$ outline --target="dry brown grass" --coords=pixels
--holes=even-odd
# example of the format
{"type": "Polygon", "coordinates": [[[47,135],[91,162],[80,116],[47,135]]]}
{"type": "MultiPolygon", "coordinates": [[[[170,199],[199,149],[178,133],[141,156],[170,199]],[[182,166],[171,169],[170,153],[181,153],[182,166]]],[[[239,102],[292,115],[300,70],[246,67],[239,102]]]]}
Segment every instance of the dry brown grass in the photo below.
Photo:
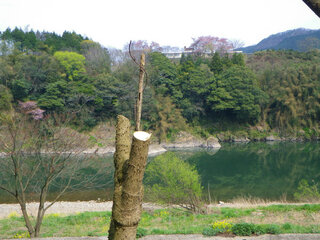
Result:
{"type": "Polygon", "coordinates": [[[268,200],[255,197],[248,196],[246,197],[238,197],[233,199],[229,202],[227,202],[220,204],[211,204],[210,207],[223,207],[242,208],[252,208],[261,206],[282,205],[301,205],[308,204],[312,203],[313,204],[317,203],[320,204],[320,201],[314,202],[291,202],[287,201],[286,196],[284,195],[279,199],[281,200],[276,201],[268,200]]]}
{"type": "Polygon", "coordinates": [[[310,213],[303,211],[278,212],[274,213],[275,212],[264,212],[256,211],[258,212],[253,212],[250,216],[238,217],[233,219],[229,219],[233,222],[243,222],[259,224],[281,224],[290,223],[295,225],[306,226],[314,225],[319,224],[320,220],[320,212],[310,213]]]}
{"type": "Polygon", "coordinates": [[[99,123],[96,127],[95,126],[89,134],[95,138],[96,138],[97,142],[101,143],[104,146],[102,147],[108,146],[112,146],[114,145],[115,137],[115,123],[109,122],[99,123]]]}

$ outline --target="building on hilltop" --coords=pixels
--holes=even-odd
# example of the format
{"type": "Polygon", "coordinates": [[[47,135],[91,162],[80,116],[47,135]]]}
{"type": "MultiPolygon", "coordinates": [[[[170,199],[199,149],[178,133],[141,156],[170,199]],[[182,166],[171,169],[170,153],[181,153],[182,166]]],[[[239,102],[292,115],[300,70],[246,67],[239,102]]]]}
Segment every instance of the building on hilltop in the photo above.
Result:
{"type": "MultiPolygon", "coordinates": [[[[197,52],[193,47],[187,47],[185,45],[182,51],[170,52],[163,52],[161,53],[167,57],[167,58],[172,59],[180,59],[184,54],[185,56],[199,54],[198,50],[197,52]]],[[[214,52],[206,52],[201,54],[203,55],[203,56],[207,58],[210,58],[214,52]]],[[[228,54],[241,53],[243,52],[241,51],[236,51],[233,49],[227,51],[228,54]]]]}

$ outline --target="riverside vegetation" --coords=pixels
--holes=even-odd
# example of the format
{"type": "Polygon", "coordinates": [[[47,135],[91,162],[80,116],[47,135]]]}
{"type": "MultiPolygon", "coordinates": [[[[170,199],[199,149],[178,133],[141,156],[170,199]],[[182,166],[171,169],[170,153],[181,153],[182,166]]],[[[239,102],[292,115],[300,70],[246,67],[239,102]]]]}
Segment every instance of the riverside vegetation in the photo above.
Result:
{"type": "MultiPolygon", "coordinates": [[[[186,130],[201,137],[217,135],[221,141],[231,141],[236,138],[256,140],[263,140],[271,134],[274,138],[307,139],[317,139],[319,135],[319,124],[320,102],[319,95],[320,53],[317,49],[306,52],[284,51],[268,51],[258,52],[247,56],[239,53],[227,54],[222,45],[215,54],[207,55],[203,53],[205,44],[199,39],[191,45],[198,51],[192,55],[184,56],[179,60],[172,61],[159,52],[163,48],[155,43],[149,44],[144,41],[133,42],[132,53],[137,56],[142,51],[147,52],[147,63],[148,83],[145,89],[144,100],[145,109],[142,115],[144,129],[151,129],[157,141],[173,140],[178,131],[186,130]]],[[[114,121],[116,115],[121,114],[133,120],[135,96],[133,89],[137,87],[138,69],[129,57],[126,50],[107,49],[87,38],[73,32],[64,32],[61,36],[54,33],[26,31],[16,28],[0,32],[0,105],[6,102],[5,96],[12,95],[15,106],[20,102],[35,101],[41,110],[45,110],[44,115],[55,113],[74,113],[76,116],[70,125],[77,130],[88,132],[100,123],[114,121]]],[[[221,42],[230,47],[228,41],[221,42]]]]}
{"type": "MultiPolygon", "coordinates": [[[[137,233],[137,237],[152,234],[197,234],[201,233],[208,236],[219,235],[235,235],[246,236],[254,234],[305,233],[320,233],[319,221],[320,217],[320,204],[289,205],[269,205],[258,199],[236,199],[236,203],[243,202],[241,207],[223,207],[204,206],[203,189],[200,183],[200,178],[195,168],[179,159],[174,153],[169,152],[155,158],[147,167],[145,180],[146,194],[146,199],[152,199],[157,202],[162,203],[177,204],[183,208],[171,207],[159,210],[150,210],[143,212],[137,233]]],[[[42,230],[39,237],[84,236],[102,236],[107,235],[110,222],[111,212],[86,212],[73,215],[50,214],[45,215],[42,221],[42,230]]],[[[15,213],[11,213],[7,218],[0,220],[0,237],[8,238],[12,237],[17,238],[27,237],[24,219],[15,213]]],[[[297,201],[312,201],[319,202],[320,198],[318,187],[314,182],[310,184],[305,180],[301,180],[295,195],[297,201]]],[[[35,222],[35,218],[31,216],[30,221],[35,222]]]]}
{"type": "MultiPolygon", "coordinates": [[[[153,130],[156,141],[163,142],[174,139],[178,132],[187,131],[202,137],[216,136],[222,141],[230,141],[237,137],[259,141],[269,135],[294,139],[318,139],[319,131],[320,95],[319,75],[320,52],[315,50],[304,53],[289,51],[274,51],[260,52],[248,57],[237,53],[216,52],[209,57],[199,52],[192,55],[184,56],[178,61],[171,61],[150,45],[143,45],[143,41],[134,43],[134,54],[138,54],[142,51],[148,51],[147,62],[148,82],[145,91],[144,129],[153,130]]],[[[64,32],[62,37],[54,33],[26,31],[17,29],[1,32],[0,55],[0,93],[1,133],[3,137],[8,132],[14,141],[20,136],[13,131],[24,131],[14,121],[21,122],[16,116],[24,116],[24,123],[35,123],[40,126],[41,121],[52,121],[56,130],[58,117],[70,112],[73,116],[66,127],[77,136],[76,130],[90,136],[90,131],[100,123],[111,121],[120,113],[133,119],[135,97],[133,93],[137,83],[137,69],[124,52],[109,51],[98,44],[75,33],[64,32]],[[23,111],[23,106],[34,106],[23,111]]],[[[195,214],[204,210],[201,204],[202,189],[199,176],[194,167],[184,164],[174,156],[165,155],[172,160],[163,170],[169,181],[157,182],[151,177],[146,177],[151,196],[163,196],[167,202],[182,205],[194,213],[176,210],[153,213],[144,213],[147,219],[167,217],[168,225],[175,226],[174,222],[180,223],[176,216],[189,219],[193,225],[179,226],[174,230],[162,222],[164,229],[158,226],[150,230],[141,223],[138,234],[175,233],[234,234],[242,235],[291,231],[295,231],[300,228],[285,222],[285,226],[263,225],[259,226],[242,223],[247,213],[234,209],[221,209],[221,214],[195,214]],[[170,196],[163,194],[174,187],[169,184],[177,184],[184,187],[173,192],[170,196]],[[206,223],[201,222],[197,229],[193,219],[208,218],[206,223]],[[226,211],[230,213],[240,211],[240,215],[222,215],[226,211]],[[222,223],[223,217],[231,221],[222,223]],[[192,184],[186,175],[193,178],[192,184]],[[182,177],[177,182],[176,176],[182,177]]],[[[45,209],[42,209],[37,220],[24,214],[32,238],[34,234],[33,224],[36,220],[35,235],[47,236],[45,230],[40,235],[40,225],[45,226],[46,219],[57,221],[61,217],[50,216],[44,217],[45,209]]],[[[14,196],[14,191],[22,194],[21,205],[25,206],[24,192],[31,181],[28,177],[33,177],[41,164],[37,162],[30,175],[25,179],[14,171],[14,177],[22,182],[26,180],[26,187],[21,184],[21,190],[8,191],[14,196]]],[[[32,145],[27,136],[25,143],[18,145],[12,144],[14,151],[8,151],[16,169],[16,153],[23,155],[32,145]]],[[[14,215],[0,222],[9,233],[13,233],[10,227],[15,226],[15,232],[21,225],[21,219],[14,215]]],[[[58,176],[66,165],[52,159],[51,163],[58,163],[58,168],[52,166],[48,168],[49,181],[45,180],[45,193],[53,179],[52,174],[57,170],[58,176]]],[[[316,191],[317,186],[301,181],[298,197],[316,191]]],[[[56,146],[55,134],[45,128],[38,128],[53,144],[48,151],[56,146]]],[[[299,231],[319,232],[319,225],[313,224],[299,231]]],[[[104,226],[102,232],[106,232],[107,213],[102,213],[105,219],[100,220],[104,226]]],[[[12,235],[19,238],[27,235],[23,230],[12,235]]],[[[92,136],[88,138],[95,144],[101,145],[97,139],[92,136]]],[[[306,208],[317,209],[319,205],[306,205],[306,208]]],[[[98,235],[101,233],[93,230],[86,235],[98,235]]],[[[95,218],[100,218],[96,213],[87,213],[95,218]]],[[[47,196],[41,192],[42,204],[47,196]]],[[[72,216],[66,217],[76,224],[72,216]]],[[[44,156],[39,147],[39,156],[44,156]]],[[[19,157],[18,162],[24,163],[23,159],[19,157]]],[[[73,149],[68,149],[69,156],[73,149]]],[[[32,131],[28,136],[34,137],[32,131]]],[[[76,230],[82,227],[74,226],[76,230]]],[[[59,151],[62,156],[64,151],[59,151]]]]}

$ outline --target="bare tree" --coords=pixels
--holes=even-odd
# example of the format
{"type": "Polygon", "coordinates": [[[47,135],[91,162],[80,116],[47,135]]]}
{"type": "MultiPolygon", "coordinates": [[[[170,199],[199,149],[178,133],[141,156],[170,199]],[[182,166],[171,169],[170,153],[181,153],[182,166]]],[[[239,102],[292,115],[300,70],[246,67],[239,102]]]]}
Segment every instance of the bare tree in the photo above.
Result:
{"type": "Polygon", "coordinates": [[[320,0],[303,0],[306,5],[319,17],[320,17],[320,0]]]}
{"type": "Polygon", "coordinates": [[[110,55],[107,49],[103,47],[98,43],[94,42],[90,40],[86,40],[81,43],[81,50],[86,59],[86,68],[88,72],[91,75],[95,75],[109,72],[111,63],[110,55]]]}
{"type": "Polygon", "coordinates": [[[31,110],[26,109],[18,113],[12,108],[8,111],[0,113],[0,151],[4,156],[0,157],[0,170],[1,174],[0,183],[0,189],[5,191],[15,198],[20,206],[30,237],[38,237],[45,212],[69,189],[72,182],[76,181],[77,173],[83,161],[80,154],[86,146],[87,139],[74,130],[69,128],[56,116],[43,119],[42,112],[37,108],[34,109],[34,103],[30,102],[25,107],[31,106],[31,110]],[[27,208],[28,196],[29,192],[37,193],[39,205],[35,224],[33,225],[27,208]],[[58,193],[53,201],[46,203],[47,198],[50,188],[54,188],[58,193]]]}
{"type": "Polygon", "coordinates": [[[127,61],[129,56],[123,51],[119,49],[113,48],[108,48],[109,56],[110,54],[111,65],[111,69],[112,71],[117,69],[120,65],[127,61]]]}
{"type": "Polygon", "coordinates": [[[235,49],[240,48],[244,46],[245,45],[244,42],[238,39],[233,39],[229,41],[231,42],[233,49],[235,49]]]}

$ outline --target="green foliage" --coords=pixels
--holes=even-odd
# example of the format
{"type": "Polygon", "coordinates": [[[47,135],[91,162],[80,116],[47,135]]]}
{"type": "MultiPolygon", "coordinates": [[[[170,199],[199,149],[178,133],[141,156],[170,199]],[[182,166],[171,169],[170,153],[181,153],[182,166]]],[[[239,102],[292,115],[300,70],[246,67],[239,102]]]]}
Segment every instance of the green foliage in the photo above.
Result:
{"type": "MultiPolygon", "coordinates": [[[[247,128],[249,124],[259,123],[269,126],[271,130],[284,135],[296,135],[295,137],[313,140],[319,137],[320,102],[320,85],[319,78],[320,50],[313,50],[306,52],[284,51],[273,51],[269,50],[246,56],[240,53],[220,55],[217,50],[212,57],[201,55],[183,55],[179,61],[169,59],[159,52],[148,52],[146,68],[148,73],[148,81],[144,94],[143,121],[144,127],[153,129],[162,140],[174,135],[180,122],[186,122],[196,128],[201,128],[195,132],[212,134],[221,131],[247,128]],[[178,117],[177,122],[172,118],[175,113],[178,117]],[[231,127],[225,130],[226,122],[231,127]]],[[[84,125],[92,126],[101,121],[113,118],[120,113],[132,119],[134,118],[134,107],[139,71],[138,67],[119,50],[111,59],[110,52],[99,44],[74,32],[64,32],[61,36],[55,33],[30,31],[17,28],[13,29],[8,28],[0,34],[0,83],[8,88],[13,96],[15,105],[17,101],[30,100],[36,101],[49,112],[83,111],[79,116],[77,126],[84,125]],[[111,70],[111,62],[119,62],[113,66],[111,70]],[[62,82],[68,82],[67,86],[62,82]]],[[[305,50],[318,46],[319,42],[311,36],[302,42],[294,44],[305,50]]],[[[266,133],[249,131],[249,137],[258,140],[264,138],[266,133]]]]}
{"type": "Polygon", "coordinates": [[[29,238],[30,238],[30,236],[29,232],[23,232],[19,231],[19,233],[16,233],[13,237],[14,239],[29,238]]]}
{"type": "Polygon", "coordinates": [[[233,225],[231,230],[235,235],[242,236],[250,236],[255,233],[255,226],[254,224],[244,223],[238,223],[233,225]]]}
{"type": "Polygon", "coordinates": [[[232,224],[224,220],[225,221],[217,221],[212,224],[212,227],[206,228],[205,227],[202,233],[202,234],[206,236],[215,236],[219,234],[231,233],[232,225],[232,224]]]}
{"type": "Polygon", "coordinates": [[[245,62],[244,55],[241,53],[234,53],[232,56],[231,60],[232,64],[238,65],[241,66],[245,66],[245,62]]]}
{"type": "MultiPolygon", "coordinates": [[[[218,208],[213,210],[218,213],[212,214],[195,214],[176,208],[159,209],[152,212],[143,212],[142,214],[137,233],[142,235],[157,234],[203,234],[209,236],[213,236],[215,232],[213,226],[214,222],[220,223],[224,222],[224,217],[219,213],[218,208]]],[[[59,214],[51,214],[45,215],[42,227],[42,232],[40,237],[45,237],[50,238],[55,237],[98,236],[106,236],[109,228],[111,212],[85,212],[66,216],[59,214]]],[[[320,226],[315,219],[310,216],[310,222],[302,222],[299,224],[294,223],[297,219],[288,218],[288,222],[283,224],[254,224],[254,234],[259,235],[265,234],[292,233],[320,233],[320,226]]],[[[6,218],[0,219],[0,238],[11,238],[17,233],[21,234],[25,232],[25,224],[23,218],[16,213],[12,213],[6,218]]],[[[310,208],[319,211],[320,204],[307,205],[303,206],[302,205],[277,205],[277,207],[271,206],[254,208],[253,211],[261,210],[270,217],[274,217],[275,213],[284,218],[287,216],[295,216],[296,212],[302,207],[306,209],[310,208]],[[283,208],[289,211],[290,212],[283,212],[283,208]],[[274,212],[268,212],[273,208],[274,212]]],[[[243,219],[243,215],[233,218],[233,224],[236,224],[243,219]]],[[[244,208],[233,208],[234,213],[244,211],[244,208]]]]}
{"type": "Polygon", "coordinates": [[[138,227],[137,229],[136,238],[141,238],[147,235],[148,231],[144,228],[142,228],[138,227]]]}
{"type": "Polygon", "coordinates": [[[65,51],[66,52],[59,51],[55,52],[54,57],[57,59],[64,69],[66,74],[66,79],[70,81],[77,80],[81,74],[85,72],[85,57],[82,55],[75,52],[71,52],[65,51]]]}
{"type": "Polygon", "coordinates": [[[224,232],[220,229],[214,229],[211,227],[207,227],[203,229],[202,234],[205,236],[215,236],[222,233],[224,232]]]}
{"type": "Polygon", "coordinates": [[[319,51],[313,51],[304,53],[291,51],[268,51],[266,52],[256,53],[248,58],[248,64],[256,73],[259,77],[260,85],[265,92],[269,95],[269,100],[263,105],[264,119],[272,128],[276,128],[283,132],[290,130],[295,130],[298,128],[314,128],[317,124],[320,114],[320,101],[319,97],[320,89],[318,78],[320,70],[318,66],[320,62],[320,56],[319,51]]]}
{"type": "Polygon", "coordinates": [[[260,113],[260,104],[266,100],[266,95],[259,87],[254,74],[247,68],[244,67],[234,66],[223,72],[211,86],[211,90],[209,95],[207,101],[213,111],[218,112],[225,111],[230,113],[236,116],[238,120],[243,121],[254,121],[258,120],[260,113]]]}
{"type": "Polygon", "coordinates": [[[29,82],[28,82],[24,79],[19,79],[12,81],[11,90],[12,88],[12,93],[14,97],[14,99],[18,100],[22,100],[28,96],[31,86],[29,82]]]}
{"type": "Polygon", "coordinates": [[[215,230],[217,230],[224,233],[228,233],[231,232],[232,224],[224,220],[225,221],[217,221],[213,223],[212,228],[215,230]]]}
{"type": "Polygon", "coordinates": [[[170,134],[183,130],[185,130],[187,126],[185,119],[182,117],[181,110],[176,108],[176,107],[172,102],[172,100],[168,97],[164,97],[160,95],[159,95],[157,96],[156,97],[156,107],[157,113],[156,117],[152,120],[153,127],[155,130],[155,134],[159,137],[160,141],[166,141],[170,136],[170,134]]]}
{"type": "Polygon", "coordinates": [[[190,121],[201,116],[205,110],[206,107],[205,102],[206,97],[209,93],[208,86],[214,81],[214,77],[212,73],[207,65],[201,64],[197,66],[190,57],[179,66],[179,76],[177,80],[179,83],[179,89],[181,89],[182,95],[184,97],[176,99],[179,108],[183,109],[183,116],[190,121]]]}
{"type": "Polygon", "coordinates": [[[278,225],[272,224],[265,224],[261,225],[249,223],[239,223],[231,224],[227,222],[225,220],[223,221],[216,221],[213,225],[212,227],[208,227],[204,228],[202,234],[206,236],[215,236],[219,234],[225,234],[232,233],[238,236],[250,236],[253,234],[259,235],[268,234],[277,234],[281,233],[281,229],[278,225]]]}
{"type": "Polygon", "coordinates": [[[58,111],[62,110],[65,105],[65,101],[66,95],[69,91],[69,88],[67,82],[63,80],[48,84],[46,88],[46,92],[38,99],[38,105],[43,108],[47,110],[51,110],[58,111]]]}
{"type": "Polygon", "coordinates": [[[0,111],[6,111],[11,110],[12,106],[12,102],[13,98],[11,92],[10,94],[10,90],[3,85],[0,84],[0,111]]]}
{"type": "MultiPolygon", "coordinates": [[[[265,229],[265,233],[270,234],[280,234],[281,231],[279,226],[275,224],[270,224],[272,225],[267,225],[265,229]]],[[[264,231],[258,232],[257,231],[257,227],[256,230],[257,234],[264,234],[264,231]]]]}
{"type": "Polygon", "coordinates": [[[168,152],[157,157],[149,163],[146,169],[144,182],[146,187],[146,194],[149,198],[161,203],[178,204],[194,211],[199,207],[200,199],[202,195],[202,188],[200,182],[200,178],[195,168],[180,159],[172,152],[168,152]]]}
{"type": "Polygon", "coordinates": [[[108,51],[99,44],[90,40],[85,40],[81,42],[81,51],[86,60],[85,63],[87,71],[90,75],[94,75],[108,73],[112,70],[110,70],[111,66],[111,62],[110,57],[108,51]]]}
{"type": "Polygon", "coordinates": [[[149,59],[151,66],[151,80],[156,89],[155,88],[156,93],[166,96],[168,95],[173,96],[174,100],[182,97],[182,93],[181,92],[178,88],[177,75],[178,77],[177,67],[167,58],[162,54],[157,52],[154,52],[149,54],[149,59]]]}
{"type": "Polygon", "coordinates": [[[213,73],[217,75],[221,73],[223,70],[223,64],[219,53],[217,52],[216,51],[212,58],[210,64],[210,69],[213,73]]]}
{"type": "Polygon", "coordinates": [[[313,182],[313,184],[311,185],[309,185],[308,181],[304,179],[302,179],[299,183],[297,190],[294,194],[294,198],[299,201],[308,202],[319,201],[320,199],[320,195],[317,184],[313,182]]]}

